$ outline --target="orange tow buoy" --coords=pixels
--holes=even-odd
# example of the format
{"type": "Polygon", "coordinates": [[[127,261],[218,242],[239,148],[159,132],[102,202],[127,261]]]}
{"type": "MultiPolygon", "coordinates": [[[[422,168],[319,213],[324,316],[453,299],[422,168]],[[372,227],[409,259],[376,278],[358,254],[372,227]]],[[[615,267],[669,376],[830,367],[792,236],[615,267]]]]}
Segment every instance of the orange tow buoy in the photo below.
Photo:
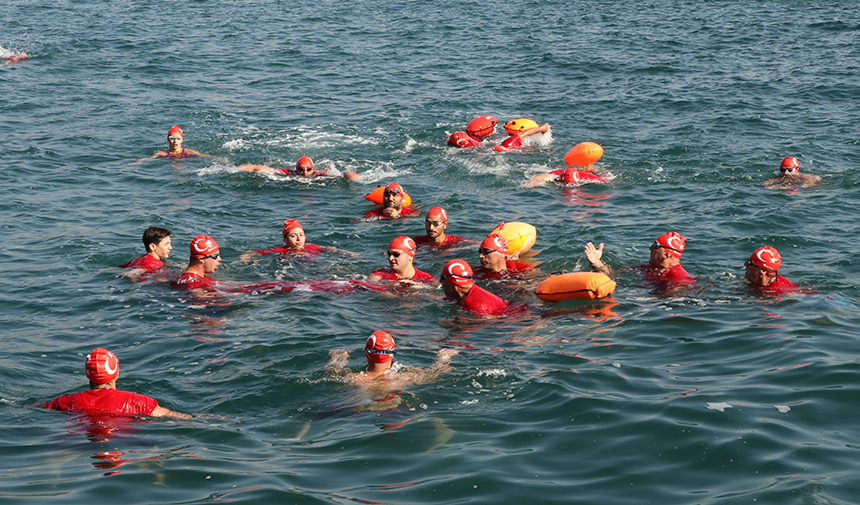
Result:
{"type": "Polygon", "coordinates": [[[603,154],[603,149],[599,144],[592,142],[582,142],[573,147],[565,156],[564,160],[568,165],[587,166],[592,164],[601,158],[603,154]]]}

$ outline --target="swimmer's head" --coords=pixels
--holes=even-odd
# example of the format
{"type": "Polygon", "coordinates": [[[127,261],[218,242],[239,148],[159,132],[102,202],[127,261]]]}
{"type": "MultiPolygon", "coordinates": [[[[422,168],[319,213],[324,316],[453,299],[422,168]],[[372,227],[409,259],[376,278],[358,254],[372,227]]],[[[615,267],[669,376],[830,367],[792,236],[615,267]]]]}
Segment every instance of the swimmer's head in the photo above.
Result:
{"type": "Polygon", "coordinates": [[[535,121],[525,118],[518,118],[520,119],[515,119],[508,122],[504,125],[504,129],[509,135],[513,135],[517,133],[528,129],[540,127],[535,121]]]}
{"type": "Polygon", "coordinates": [[[416,244],[412,238],[408,236],[398,236],[389,244],[388,249],[390,251],[399,251],[407,254],[411,257],[414,257],[415,255],[416,244]]]}
{"type": "Polygon", "coordinates": [[[314,175],[314,166],[313,162],[311,158],[307,156],[302,156],[297,162],[295,168],[297,175],[304,176],[314,175]]]}
{"type": "Polygon", "coordinates": [[[174,125],[169,129],[168,133],[168,137],[171,136],[182,138],[183,137],[183,133],[180,127],[176,125],[174,125]]]}
{"type": "Polygon", "coordinates": [[[668,232],[658,237],[652,245],[650,249],[661,248],[665,249],[672,257],[679,259],[681,256],[685,248],[685,238],[676,232],[668,232]]]}
{"type": "Polygon", "coordinates": [[[99,385],[108,384],[117,378],[119,366],[117,357],[110,351],[103,348],[95,348],[87,357],[85,367],[87,377],[91,383],[99,385]]]}
{"type": "Polygon", "coordinates": [[[365,352],[368,361],[379,364],[391,362],[395,353],[395,343],[393,337],[389,334],[383,331],[374,331],[366,341],[365,352]]]}
{"type": "Polygon", "coordinates": [[[450,135],[447,140],[448,144],[455,147],[465,148],[470,146],[469,135],[465,132],[461,131],[457,131],[450,135]]]}
{"type": "Polygon", "coordinates": [[[297,229],[303,229],[300,223],[296,220],[292,219],[289,219],[284,222],[282,235],[287,236],[291,230],[297,229]]]}
{"type": "Polygon", "coordinates": [[[448,220],[447,216],[447,212],[442,208],[437,206],[433,206],[427,213],[426,218],[427,220],[440,221],[446,224],[448,220]]]}
{"type": "Polygon", "coordinates": [[[790,173],[798,170],[799,166],[798,160],[794,157],[789,156],[784,158],[781,163],[780,168],[780,172],[785,173],[790,173]]]}
{"type": "Polygon", "coordinates": [[[477,117],[468,123],[466,130],[467,134],[470,135],[481,138],[485,137],[493,133],[495,127],[498,123],[495,117],[487,115],[477,117]]]}
{"type": "Polygon", "coordinates": [[[473,273],[471,268],[468,263],[460,259],[450,261],[444,266],[440,277],[443,281],[447,281],[460,286],[466,286],[471,284],[473,273]]]}
{"type": "Polygon", "coordinates": [[[190,254],[192,258],[198,258],[202,259],[219,255],[219,246],[212,237],[205,235],[198,235],[190,242],[190,254]]]}
{"type": "Polygon", "coordinates": [[[765,246],[758,249],[753,252],[749,259],[749,263],[765,271],[773,273],[777,272],[781,265],[781,256],[775,248],[769,246],[765,246]]]}
{"type": "Polygon", "coordinates": [[[568,185],[573,184],[577,184],[580,180],[577,171],[576,167],[570,166],[566,168],[562,174],[562,183],[568,185]]]}

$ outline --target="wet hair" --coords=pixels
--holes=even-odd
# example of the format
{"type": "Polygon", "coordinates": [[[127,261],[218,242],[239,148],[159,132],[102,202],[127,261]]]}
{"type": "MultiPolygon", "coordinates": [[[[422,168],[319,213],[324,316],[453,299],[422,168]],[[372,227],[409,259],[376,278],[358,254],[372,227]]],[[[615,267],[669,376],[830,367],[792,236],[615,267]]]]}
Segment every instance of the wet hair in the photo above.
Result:
{"type": "Polygon", "coordinates": [[[163,239],[174,235],[173,232],[165,228],[150,226],[144,232],[142,239],[146,252],[150,253],[149,244],[159,244],[163,239]]]}

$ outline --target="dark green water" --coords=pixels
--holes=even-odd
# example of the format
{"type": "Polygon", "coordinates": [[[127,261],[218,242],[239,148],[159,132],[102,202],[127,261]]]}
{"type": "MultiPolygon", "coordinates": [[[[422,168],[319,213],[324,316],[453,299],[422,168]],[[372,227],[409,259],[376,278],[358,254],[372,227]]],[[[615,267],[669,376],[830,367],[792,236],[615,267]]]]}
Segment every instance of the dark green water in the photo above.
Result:
{"type": "MultiPolygon", "coordinates": [[[[319,2],[305,7],[286,2],[10,2],[0,5],[0,47],[32,55],[30,60],[0,67],[0,130],[3,140],[0,270],[0,399],[0,493],[3,503],[211,503],[796,503],[856,504],[858,449],[858,273],[858,76],[860,15],[852,2],[609,2],[540,2],[428,5],[404,2],[319,2]],[[395,235],[422,233],[422,217],[392,222],[359,222],[370,207],[361,195],[390,180],[402,183],[422,211],[439,204],[449,211],[449,233],[481,240],[500,220],[530,222],[539,232],[531,261],[544,272],[588,269],[581,250],[586,240],[606,243],[606,261],[616,267],[645,263],[653,238],[672,229],[687,237],[684,267],[699,280],[698,288],[677,297],[652,293],[634,272],[621,272],[613,302],[542,304],[529,288],[487,287],[528,308],[522,314],[496,319],[476,319],[443,300],[439,287],[337,296],[308,292],[234,296],[222,305],[193,304],[164,284],[120,279],[116,266],[141,254],[140,234],[149,225],[167,226],[176,233],[169,271],[183,269],[190,237],[203,232],[218,239],[224,259],[215,277],[224,281],[360,279],[386,263],[381,253],[395,235]],[[350,349],[352,370],[363,366],[362,341],[376,328],[395,335],[402,364],[429,367],[438,348],[455,347],[454,370],[433,382],[404,389],[396,411],[353,413],[343,410],[375,399],[325,374],[330,349],[350,349]],[[97,345],[112,349],[122,362],[119,387],[155,397],[166,407],[196,415],[193,421],[146,420],[95,426],[85,420],[32,406],[86,386],[82,357],[97,345]],[[480,113],[506,120],[524,116],[552,124],[552,141],[521,153],[448,149],[441,140],[480,113]],[[596,168],[611,180],[602,186],[524,188],[531,175],[562,167],[563,156],[576,142],[600,142],[606,153],[596,168]],[[743,282],[743,261],[762,244],[782,252],[782,274],[812,293],[780,298],[759,298],[743,282]],[[313,261],[268,257],[252,264],[237,261],[243,252],[279,245],[282,221],[300,219],[311,242],[357,252],[358,258],[326,253],[313,261]],[[318,166],[358,171],[362,180],[308,183],[236,171],[242,162],[291,167],[301,154],[313,157],[318,166]],[[761,185],[790,154],[823,184],[797,192],[767,191],[761,185]],[[224,159],[132,162],[165,148],[165,131],[174,123],[183,126],[186,146],[224,159]]],[[[477,265],[475,248],[417,254],[416,266],[437,276],[444,262],[460,256],[477,265]]]]}

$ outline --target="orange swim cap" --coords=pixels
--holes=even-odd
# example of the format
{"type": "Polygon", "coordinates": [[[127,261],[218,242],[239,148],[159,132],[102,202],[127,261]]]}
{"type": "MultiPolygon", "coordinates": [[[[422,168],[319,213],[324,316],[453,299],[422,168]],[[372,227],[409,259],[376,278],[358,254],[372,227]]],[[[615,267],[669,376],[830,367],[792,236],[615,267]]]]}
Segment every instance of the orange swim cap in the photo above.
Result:
{"type": "Polygon", "coordinates": [[[669,232],[660,236],[656,239],[655,243],[664,248],[668,251],[670,255],[676,258],[680,258],[685,248],[685,238],[676,232],[669,232]]]}
{"type": "Polygon", "coordinates": [[[777,272],[781,265],[781,256],[775,248],[768,246],[762,247],[753,252],[749,259],[752,264],[764,270],[771,272],[777,272]]]}
{"type": "Polygon", "coordinates": [[[108,384],[118,377],[118,359],[112,352],[103,348],[95,348],[87,357],[85,368],[88,379],[93,383],[99,385],[108,384]]]}
{"type": "Polygon", "coordinates": [[[441,276],[440,276],[442,280],[447,280],[456,285],[465,286],[472,283],[472,277],[473,273],[471,267],[464,260],[456,259],[448,262],[443,268],[441,276]]]}
{"type": "Polygon", "coordinates": [[[475,118],[468,123],[466,130],[467,134],[481,138],[485,137],[493,132],[498,122],[494,117],[486,115],[475,118]]]}
{"type": "Polygon", "coordinates": [[[176,125],[174,125],[169,129],[168,134],[168,136],[174,135],[175,136],[177,132],[179,137],[183,137],[183,133],[180,127],[176,125]]]}
{"type": "Polygon", "coordinates": [[[289,219],[284,222],[282,235],[286,236],[292,230],[297,228],[299,229],[303,229],[299,222],[297,220],[289,219]]]}
{"type": "Polygon", "coordinates": [[[212,237],[205,235],[198,235],[190,242],[190,254],[192,258],[200,258],[218,253],[219,249],[218,245],[212,237]]]}
{"type": "Polygon", "coordinates": [[[410,257],[414,257],[415,255],[416,244],[412,238],[408,236],[398,236],[389,244],[388,249],[391,250],[399,250],[407,253],[410,257]]]}
{"type": "Polygon", "coordinates": [[[386,332],[382,331],[374,331],[366,341],[365,352],[367,358],[370,362],[377,363],[386,363],[392,361],[395,351],[395,343],[392,336],[386,332]]]}
{"type": "Polygon", "coordinates": [[[309,165],[312,169],[314,168],[314,164],[311,158],[307,156],[304,156],[300,157],[296,164],[296,168],[309,165]]]}

